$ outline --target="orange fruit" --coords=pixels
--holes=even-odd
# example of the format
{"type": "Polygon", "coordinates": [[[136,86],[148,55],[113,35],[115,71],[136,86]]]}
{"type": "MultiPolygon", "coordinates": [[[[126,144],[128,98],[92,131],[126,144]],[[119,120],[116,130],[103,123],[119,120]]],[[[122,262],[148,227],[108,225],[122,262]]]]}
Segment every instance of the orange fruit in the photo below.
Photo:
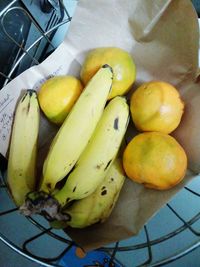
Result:
{"type": "Polygon", "coordinates": [[[109,95],[108,100],[118,95],[124,95],[131,87],[135,80],[136,76],[136,69],[135,64],[130,54],[122,49],[115,47],[100,47],[102,48],[97,48],[90,51],[87,55],[82,67],[80,76],[82,81],[85,86],[93,75],[98,71],[100,67],[106,64],[110,65],[112,67],[114,75],[111,93],[109,95]]]}
{"type": "Polygon", "coordinates": [[[160,81],[152,81],[143,84],[132,94],[130,103],[130,107],[132,119],[136,127],[140,131],[157,131],[169,134],[170,133],[177,128],[181,120],[184,108],[184,104],[181,99],[179,93],[175,87],[168,83],[160,81]]]}
{"type": "Polygon", "coordinates": [[[83,88],[81,82],[76,78],[72,76],[69,76],[56,76],[45,81],[41,87],[38,93],[38,97],[40,106],[42,110],[48,119],[52,122],[56,124],[61,125],[65,119],[81,93],[83,88]]]}
{"type": "Polygon", "coordinates": [[[123,163],[124,169],[128,177],[134,181],[138,183],[144,184],[144,186],[160,190],[164,190],[172,187],[179,183],[184,177],[186,172],[187,166],[187,158],[186,154],[184,150],[178,142],[171,136],[163,133],[157,132],[147,132],[139,134],[132,139],[125,149],[123,156],[123,163]]]}

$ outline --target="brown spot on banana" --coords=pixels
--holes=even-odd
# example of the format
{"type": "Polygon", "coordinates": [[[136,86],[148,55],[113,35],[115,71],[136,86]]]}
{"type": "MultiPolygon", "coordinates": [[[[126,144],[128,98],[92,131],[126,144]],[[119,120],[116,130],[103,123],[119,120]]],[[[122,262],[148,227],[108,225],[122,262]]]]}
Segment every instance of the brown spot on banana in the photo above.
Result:
{"type": "Polygon", "coordinates": [[[118,116],[117,118],[115,118],[114,122],[114,126],[113,126],[115,130],[118,130],[119,128],[119,124],[118,126],[119,120],[118,116]]]}
{"type": "Polygon", "coordinates": [[[105,172],[107,168],[108,168],[112,161],[112,158],[111,161],[110,159],[104,169],[105,172]]]}
{"type": "Polygon", "coordinates": [[[74,193],[76,189],[76,185],[73,189],[73,191],[74,193]]]}
{"type": "Polygon", "coordinates": [[[107,194],[107,190],[103,190],[101,193],[102,196],[107,194]]]}
{"type": "Polygon", "coordinates": [[[97,164],[96,167],[97,169],[101,169],[101,167],[105,164],[103,163],[99,163],[101,164],[97,164]]]}

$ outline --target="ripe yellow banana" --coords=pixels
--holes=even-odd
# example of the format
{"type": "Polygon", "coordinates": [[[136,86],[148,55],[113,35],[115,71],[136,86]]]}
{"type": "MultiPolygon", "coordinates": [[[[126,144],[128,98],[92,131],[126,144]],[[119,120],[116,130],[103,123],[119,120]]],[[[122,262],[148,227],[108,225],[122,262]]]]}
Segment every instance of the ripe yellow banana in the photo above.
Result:
{"type": "Polygon", "coordinates": [[[54,221],[49,224],[55,228],[65,228],[68,226],[75,228],[83,228],[96,223],[103,223],[110,215],[116,203],[122,187],[125,179],[125,176],[120,159],[117,158],[113,163],[110,168],[103,181],[92,194],[85,198],[77,201],[69,207],[63,211],[69,217],[68,221],[54,221]]]}
{"type": "Polygon", "coordinates": [[[126,131],[127,126],[129,119],[129,109],[127,104],[125,98],[121,97],[116,97],[110,101],[106,107],[100,120],[86,148],[81,155],[73,170],[69,175],[65,184],[62,189],[57,192],[53,196],[59,203],[62,207],[63,206],[73,200],[76,200],[84,198],[93,193],[104,178],[108,170],[114,159],[115,159],[126,131]]]}
{"type": "Polygon", "coordinates": [[[103,112],[112,84],[113,75],[112,70],[108,65],[103,65],[93,77],[87,85],[68,116],[65,120],[58,132],[53,141],[43,166],[43,175],[40,187],[40,190],[48,193],[53,191],[57,182],[63,179],[68,174],[75,164],[88,143],[97,124],[103,112]]]}
{"type": "Polygon", "coordinates": [[[24,202],[26,194],[31,191],[35,190],[36,176],[36,162],[37,144],[39,128],[40,113],[39,108],[36,92],[32,90],[27,90],[25,94],[22,98],[18,104],[16,109],[12,131],[10,146],[9,150],[8,165],[7,178],[10,191],[17,206],[20,206],[24,202]]]}

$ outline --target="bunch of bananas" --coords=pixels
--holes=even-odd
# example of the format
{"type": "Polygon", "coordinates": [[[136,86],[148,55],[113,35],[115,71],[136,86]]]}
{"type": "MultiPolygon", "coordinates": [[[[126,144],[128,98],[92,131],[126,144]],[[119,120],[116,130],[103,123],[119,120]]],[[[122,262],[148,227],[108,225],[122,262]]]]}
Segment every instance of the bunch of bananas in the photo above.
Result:
{"type": "Polygon", "coordinates": [[[43,165],[42,176],[38,184],[36,172],[37,143],[39,130],[40,111],[37,98],[37,92],[28,89],[18,104],[15,114],[8,161],[8,174],[7,176],[9,188],[16,204],[24,215],[29,215],[34,213],[44,215],[54,225],[61,228],[68,226],[82,228],[98,222],[104,222],[109,216],[117,200],[123,184],[125,177],[119,156],[120,149],[127,127],[129,119],[129,109],[124,97],[118,96],[114,98],[107,103],[108,96],[112,87],[113,73],[110,66],[104,65],[97,72],[88,83],[54,138],[50,146],[43,165]]]}

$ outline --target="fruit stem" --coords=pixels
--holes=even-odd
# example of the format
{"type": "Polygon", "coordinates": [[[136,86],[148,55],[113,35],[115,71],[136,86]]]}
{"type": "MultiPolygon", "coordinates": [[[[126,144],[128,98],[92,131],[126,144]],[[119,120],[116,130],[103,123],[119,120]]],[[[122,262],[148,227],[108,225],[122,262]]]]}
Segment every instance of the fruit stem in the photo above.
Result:
{"type": "Polygon", "coordinates": [[[60,205],[58,201],[48,194],[42,191],[38,191],[40,192],[31,192],[27,194],[25,202],[20,208],[20,213],[26,216],[29,216],[34,214],[38,214],[43,216],[49,221],[57,220],[60,221],[68,221],[70,220],[70,216],[66,214],[62,213],[60,205]]]}

